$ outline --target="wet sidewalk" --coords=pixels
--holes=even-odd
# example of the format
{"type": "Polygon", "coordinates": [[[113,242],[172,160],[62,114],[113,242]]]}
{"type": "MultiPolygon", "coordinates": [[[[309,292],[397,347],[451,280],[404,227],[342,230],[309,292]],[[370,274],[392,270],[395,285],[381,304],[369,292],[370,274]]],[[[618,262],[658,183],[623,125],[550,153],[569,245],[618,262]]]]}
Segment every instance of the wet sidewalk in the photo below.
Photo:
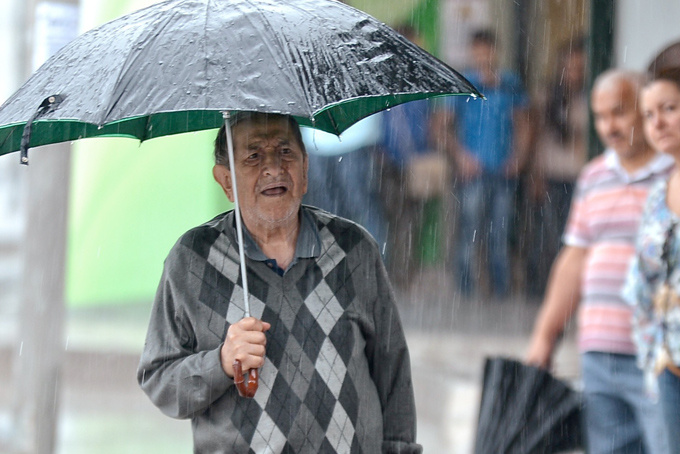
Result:
{"type": "MultiPolygon", "coordinates": [[[[397,294],[411,354],[418,416],[418,438],[426,453],[470,454],[473,450],[475,428],[479,402],[481,377],[485,357],[496,355],[521,357],[526,349],[529,334],[539,304],[517,297],[504,301],[461,301],[450,291],[445,274],[433,271],[424,274],[410,291],[397,294]]],[[[63,374],[63,389],[58,437],[58,453],[62,454],[183,453],[192,452],[190,422],[171,420],[155,408],[137,386],[135,372],[147,326],[150,304],[68,311],[67,351],[63,374]]],[[[0,431],[7,430],[11,400],[11,359],[16,352],[7,341],[12,338],[11,326],[5,324],[0,343],[0,431]]],[[[565,337],[555,359],[556,374],[573,381],[578,379],[578,360],[572,332],[565,337]]]]}

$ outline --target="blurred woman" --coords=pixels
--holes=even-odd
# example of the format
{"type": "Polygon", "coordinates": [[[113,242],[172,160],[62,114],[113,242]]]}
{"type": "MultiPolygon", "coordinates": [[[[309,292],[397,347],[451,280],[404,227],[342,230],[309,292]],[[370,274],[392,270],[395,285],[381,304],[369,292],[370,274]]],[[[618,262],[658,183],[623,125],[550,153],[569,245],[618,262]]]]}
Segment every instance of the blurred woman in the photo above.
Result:
{"type": "Polygon", "coordinates": [[[631,267],[625,291],[626,298],[635,305],[634,332],[640,366],[644,368],[649,391],[660,398],[670,438],[670,445],[680,450],[680,351],[680,225],[680,129],[680,68],[670,68],[659,73],[642,89],[640,101],[644,117],[644,132],[649,143],[658,150],[670,155],[676,160],[676,168],[668,180],[659,184],[650,191],[638,236],[636,258],[631,267]]]}

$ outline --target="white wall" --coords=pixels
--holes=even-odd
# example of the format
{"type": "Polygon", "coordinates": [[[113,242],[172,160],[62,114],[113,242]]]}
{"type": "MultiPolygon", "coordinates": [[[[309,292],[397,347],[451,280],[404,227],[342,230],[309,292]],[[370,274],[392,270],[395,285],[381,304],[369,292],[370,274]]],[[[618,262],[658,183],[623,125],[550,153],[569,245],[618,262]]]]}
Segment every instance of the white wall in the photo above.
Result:
{"type": "Polygon", "coordinates": [[[680,40],[680,0],[616,0],[616,25],[614,47],[614,66],[635,70],[645,70],[648,65],[658,52],[671,43],[680,40]]]}

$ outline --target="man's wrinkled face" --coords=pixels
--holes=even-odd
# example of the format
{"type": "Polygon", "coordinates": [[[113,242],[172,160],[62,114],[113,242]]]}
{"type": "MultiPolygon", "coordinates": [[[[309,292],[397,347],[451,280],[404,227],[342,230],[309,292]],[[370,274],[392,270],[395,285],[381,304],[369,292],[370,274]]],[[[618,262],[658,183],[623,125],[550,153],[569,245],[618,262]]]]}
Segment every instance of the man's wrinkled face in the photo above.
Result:
{"type": "Polygon", "coordinates": [[[593,92],[591,102],[594,119],[595,128],[601,141],[609,148],[613,149],[623,158],[631,158],[637,153],[645,150],[642,117],[638,109],[636,91],[629,82],[622,80],[617,80],[597,89],[593,92]]]}
{"type": "MultiPolygon", "coordinates": [[[[307,175],[308,161],[301,145],[296,139],[288,121],[284,118],[247,120],[233,127],[234,163],[241,212],[246,225],[252,228],[256,226],[276,228],[296,219],[303,197],[307,190],[307,175]]],[[[234,202],[232,171],[222,166],[223,170],[216,170],[215,177],[222,186],[229,199],[234,202]],[[225,171],[223,185],[217,174],[225,171]]]]}

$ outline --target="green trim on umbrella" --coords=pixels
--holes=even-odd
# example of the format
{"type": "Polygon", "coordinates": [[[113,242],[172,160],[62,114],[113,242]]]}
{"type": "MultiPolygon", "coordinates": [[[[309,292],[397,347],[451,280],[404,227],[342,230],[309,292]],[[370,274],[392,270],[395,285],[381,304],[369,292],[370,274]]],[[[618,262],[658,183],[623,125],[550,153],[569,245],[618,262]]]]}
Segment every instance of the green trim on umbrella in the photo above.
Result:
{"type": "Polygon", "coordinates": [[[476,95],[471,95],[467,93],[443,93],[439,95],[425,94],[420,93],[418,94],[406,94],[383,96],[369,96],[348,100],[328,106],[316,114],[313,120],[298,118],[299,123],[304,126],[309,126],[320,130],[338,135],[357,122],[357,119],[362,119],[378,112],[407,102],[445,96],[470,96],[474,98],[476,95]]]}
{"type": "MultiPolygon", "coordinates": [[[[107,137],[122,137],[133,138],[143,141],[164,136],[219,128],[223,122],[222,112],[207,110],[189,110],[191,111],[166,112],[144,116],[128,118],[101,126],[74,120],[61,120],[57,119],[39,120],[33,122],[30,146],[32,148],[49,144],[79,140],[84,138],[107,137]]],[[[434,97],[427,94],[402,94],[385,96],[370,96],[347,100],[327,107],[318,112],[313,118],[294,116],[300,124],[334,134],[339,135],[357,121],[385,109],[408,102],[434,97]]],[[[24,127],[26,122],[0,127],[0,156],[19,150],[24,127]]],[[[466,93],[445,93],[437,96],[454,96],[459,95],[470,96],[466,93]]]]}

